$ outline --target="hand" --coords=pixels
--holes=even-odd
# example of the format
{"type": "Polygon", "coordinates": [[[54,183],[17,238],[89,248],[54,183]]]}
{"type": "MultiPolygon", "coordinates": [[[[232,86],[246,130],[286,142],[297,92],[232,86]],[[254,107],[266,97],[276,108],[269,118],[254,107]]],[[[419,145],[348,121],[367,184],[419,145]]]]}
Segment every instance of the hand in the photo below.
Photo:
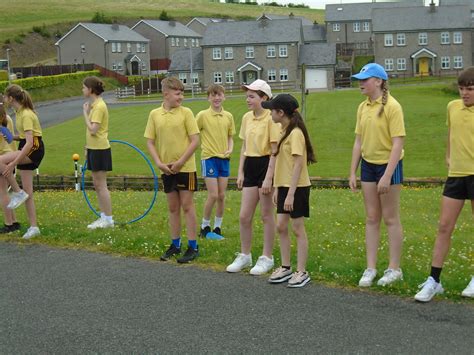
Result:
{"type": "Polygon", "coordinates": [[[15,167],[15,164],[13,162],[9,162],[11,163],[7,164],[2,174],[2,175],[6,177],[11,175],[15,167]]]}
{"type": "Polygon", "coordinates": [[[230,157],[230,156],[232,152],[232,150],[226,150],[224,153],[224,157],[226,157],[226,158],[230,157]]]}
{"type": "Polygon", "coordinates": [[[184,164],[179,160],[175,162],[169,164],[172,174],[176,174],[179,173],[182,168],[184,164]]]}
{"type": "Polygon", "coordinates": [[[265,179],[263,182],[261,189],[263,194],[265,195],[271,193],[272,191],[272,180],[270,179],[265,179]]]}
{"type": "Polygon", "coordinates": [[[278,198],[278,190],[279,189],[275,188],[273,193],[272,200],[273,204],[276,206],[277,206],[278,198]]]}
{"type": "Polygon", "coordinates": [[[349,178],[349,186],[354,194],[357,190],[357,179],[355,174],[351,174],[349,178]]]}
{"type": "Polygon", "coordinates": [[[287,211],[293,211],[294,199],[294,195],[289,195],[289,193],[285,199],[284,204],[284,210],[287,211]]]}
{"type": "Polygon", "coordinates": [[[450,165],[450,158],[446,157],[446,161],[445,162],[448,169],[449,169],[450,165]]]}
{"type": "Polygon", "coordinates": [[[378,194],[385,194],[389,192],[390,185],[390,181],[391,179],[385,175],[383,175],[381,179],[379,181],[377,185],[377,190],[378,194]]]}
{"type": "Polygon", "coordinates": [[[240,191],[243,187],[244,177],[244,174],[240,172],[239,171],[238,175],[236,183],[237,183],[237,187],[240,191]]]}
{"type": "Polygon", "coordinates": [[[84,112],[89,113],[90,109],[90,105],[89,102],[85,102],[83,105],[83,108],[84,112]]]}
{"type": "Polygon", "coordinates": [[[158,166],[158,167],[165,175],[169,175],[173,174],[170,168],[171,167],[165,164],[161,163],[156,165],[158,166]]]}

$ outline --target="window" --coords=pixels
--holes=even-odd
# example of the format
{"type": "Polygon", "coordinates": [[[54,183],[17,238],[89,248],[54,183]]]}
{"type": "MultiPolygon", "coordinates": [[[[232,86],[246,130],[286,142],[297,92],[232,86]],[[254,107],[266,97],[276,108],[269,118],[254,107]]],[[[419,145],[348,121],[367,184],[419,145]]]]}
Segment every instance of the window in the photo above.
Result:
{"type": "Polygon", "coordinates": [[[394,69],[394,60],[392,59],[385,59],[385,70],[388,71],[393,71],[394,69]]]}
{"type": "Polygon", "coordinates": [[[441,69],[449,69],[450,67],[450,57],[441,57],[441,69]]]}
{"type": "Polygon", "coordinates": [[[183,46],[186,47],[187,47],[187,38],[184,38],[183,41],[183,46]]]}
{"type": "Polygon", "coordinates": [[[397,61],[397,70],[400,71],[405,71],[406,69],[406,59],[404,58],[398,58],[397,61]]]}
{"type": "Polygon", "coordinates": [[[234,72],[230,71],[226,71],[228,72],[225,72],[225,81],[227,84],[231,84],[234,83],[234,72]]]}
{"type": "Polygon", "coordinates": [[[254,58],[254,47],[252,46],[247,46],[245,49],[245,57],[248,58],[254,58]]]}
{"type": "Polygon", "coordinates": [[[220,72],[214,72],[213,76],[214,78],[214,84],[222,84],[222,73],[220,72]]]}
{"type": "Polygon", "coordinates": [[[268,73],[268,80],[269,82],[276,81],[276,70],[274,69],[269,69],[267,73],[268,73]]]}
{"type": "Polygon", "coordinates": [[[441,35],[441,44],[450,44],[450,36],[449,32],[442,32],[441,35]]]}
{"type": "Polygon", "coordinates": [[[112,42],[111,45],[112,53],[116,53],[117,51],[117,44],[116,42],[112,42]]]}
{"type": "Polygon", "coordinates": [[[141,47],[140,43],[136,43],[136,51],[137,53],[141,52],[141,47]]]}
{"type": "Polygon", "coordinates": [[[453,43],[456,44],[462,44],[463,40],[462,39],[462,32],[454,32],[453,35],[453,43]]]}
{"type": "Polygon", "coordinates": [[[227,59],[233,59],[233,48],[231,47],[225,47],[224,52],[224,56],[225,54],[224,58],[227,59]]]}
{"type": "Polygon", "coordinates": [[[360,32],[360,22],[354,22],[353,25],[353,32],[360,32]]]}
{"type": "Polygon", "coordinates": [[[176,46],[175,42],[175,38],[173,37],[171,37],[171,47],[172,47],[176,46]]]}
{"type": "Polygon", "coordinates": [[[384,45],[387,46],[393,46],[393,34],[385,34],[384,37],[384,45]]]}
{"type": "Polygon", "coordinates": [[[115,63],[112,63],[112,70],[116,71],[117,69],[117,63],[113,62],[115,63]]]}
{"type": "Polygon", "coordinates": [[[191,46],[194,47],[195,47],[195,40],[193,37],[191,40],[191,46]]]}
{"type": "Polygon", "coordinates": [[[199,47],[199,39],[196,39],[196,47],[199,47]]]}
{"type": "Polygon", "coordinates": [[[280,81],[288,81],[288,69],[280,69],[280,81]]]}
{"type": "Polygon", "coordinates": [[[193,85],[199,84],[199,77],[198,73],[194,72],[192,74],[192,81],[193,85]]]}
{"type": "Polygon", "coordinates": [[[142,63],[142,71],[146,71],[147,69],[146,63],[142,63]]]}
{"type": "Polygon", "coordinates": [[[340,30],[340,24],[338,23],[333,23],[332,28],[333,28],[333,32],[339,32],[340,30]]]}
{"type": "Polygon", "coordinates": [[[121,53],[122,51],[121,47],[121,43],[119,41],[117,44],[117,52],[121,53]]]}
{"type": "Polygon", "coordinates": [[[463,67],[463,57],[461,56],[454,56],[453,59],[453,63],[454,69],[462,69],[463,67]]]}
{"type": "Polygon", "coordinates": [[[406,44],[406,35],[404,33],[400,33],[398,34],[397,35],[397,46],[405,46],[406,44]]]}
{"type": "Polygon", "coordinates": [[[127,43],[127,52],[130,53],[131,53],[131,43],[127,43]]]}
{"type": "Polygon", "coordinates": [[[418,36],[418,41],[419,45],[427,45],[428,43],[428,36],[426,32],[422,32],[424,33],[419,33],[418,36]]]}
{"type": "Polygon", "coordinates": [[[276,57],[276,49],[274,45],[270,45],[272,46],[267,46],[267,57],[274,58],[272,57],[276,57]]]}
{"type": "Polygon", "coordinates": [[[370,23],[368,22],[363,22],[363,26],[362,28],[363,32],[369,32],[370,30],[370,23]]]}
{"type": "Polygon", "coordinates": [[[81,53],[85,53],[86,51],[85,44],[81,44],[80,46],[81,50],[81,53]]]}
{"type": "Polygon", "coordinates": [[[123,69],[123,65],[120,61],[118,64],[117,62],[117,69],[118,71],[122,71],[123,69]]]}
{"type": "Polygon", "coordinates": [[[280,45],[279,48],[279,57],[287,57],[288,55],[288,46],[286,45],[280,45]]]}
{"type": "Polygon", "coordinates": [[[213,60],[220,60],[221,58],[221,48],[213,48],[213,60]]]}
{"type": "Polygon", "coordinates": [[[179,80],[183,83],[183,85],[187,84],[187,74],[185,73],[179,73],[178,76],[179,80]]]}
{"type": "Polygon", "coordinates": [[[146,43],[141,43],[141,52],[145,53],[146,51],[146,43]]]}

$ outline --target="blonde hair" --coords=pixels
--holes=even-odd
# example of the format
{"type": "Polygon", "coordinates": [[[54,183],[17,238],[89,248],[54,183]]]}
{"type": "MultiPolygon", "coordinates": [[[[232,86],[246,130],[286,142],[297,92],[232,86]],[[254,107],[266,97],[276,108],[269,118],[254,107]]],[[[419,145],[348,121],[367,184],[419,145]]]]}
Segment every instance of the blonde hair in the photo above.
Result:
{"type": "Polygon", "coordinates": [[[167,90],[177,90],[184,91],[184,86],[182,82],[176,77],[168,77],[164,79],[163,79],[161,83],[162,88],[162,92],[166,91],[167,90]]]}
{"type": "Polygon", "coordinates": [[[225,89],[222,85],[216,84],[212,84],[208,87],[207,92],[207,94],[208,96],[212,94],[225,94],[225,89]]]}
{"type": "Polygon", "coordinates": [[[378,117],[382,116],[382,115],[384,111],[384,107],[386,104],[388,100],[388,96],[389,92],[388,87],[388,82],[384,80],[382,80],[381,88],[382,92],[382,105],[378,113],[378,117]]]}

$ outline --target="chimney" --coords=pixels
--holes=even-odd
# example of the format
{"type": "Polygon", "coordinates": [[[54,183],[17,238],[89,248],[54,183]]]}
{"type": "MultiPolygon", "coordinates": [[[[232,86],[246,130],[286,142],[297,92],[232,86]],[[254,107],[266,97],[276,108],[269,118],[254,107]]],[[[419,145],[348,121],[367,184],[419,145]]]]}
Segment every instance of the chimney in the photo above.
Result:
{"type": "Polygon", "coordinates": [[[118,31],[119,29],[119,25],[117,23],[113,23],[111,27],[113,31],[118,31]]]}
{"type": "Polygon", "coordinates": [[[176,26],[176,22],[174,20],[170,20],[172,21],[169,21],[169,25],[172,27],[175,27],[176,26]]]}
{"type": "Polygon", "coordinates": [[[429,5],[429,12],[432,13],[436,12],[436,6],[434,2],[434,0],[432,0],[430,4],[429,5]]]}

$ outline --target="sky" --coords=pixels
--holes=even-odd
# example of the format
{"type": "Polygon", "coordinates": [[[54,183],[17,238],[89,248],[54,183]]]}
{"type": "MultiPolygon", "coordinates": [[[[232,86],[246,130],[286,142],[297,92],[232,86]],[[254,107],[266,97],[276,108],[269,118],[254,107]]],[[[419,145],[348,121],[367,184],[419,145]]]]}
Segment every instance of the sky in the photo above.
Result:
{"type": "Polygon", "coordinates": [[[274,1],[280,4],[285,4],[289,3],[300,4],[302,3],[316,9],[324,9],[326,4],[331,4],[350,3],[371,2],[371,0],[258,0],[259,3],[266,2],[270,2],[274,1]]]}

